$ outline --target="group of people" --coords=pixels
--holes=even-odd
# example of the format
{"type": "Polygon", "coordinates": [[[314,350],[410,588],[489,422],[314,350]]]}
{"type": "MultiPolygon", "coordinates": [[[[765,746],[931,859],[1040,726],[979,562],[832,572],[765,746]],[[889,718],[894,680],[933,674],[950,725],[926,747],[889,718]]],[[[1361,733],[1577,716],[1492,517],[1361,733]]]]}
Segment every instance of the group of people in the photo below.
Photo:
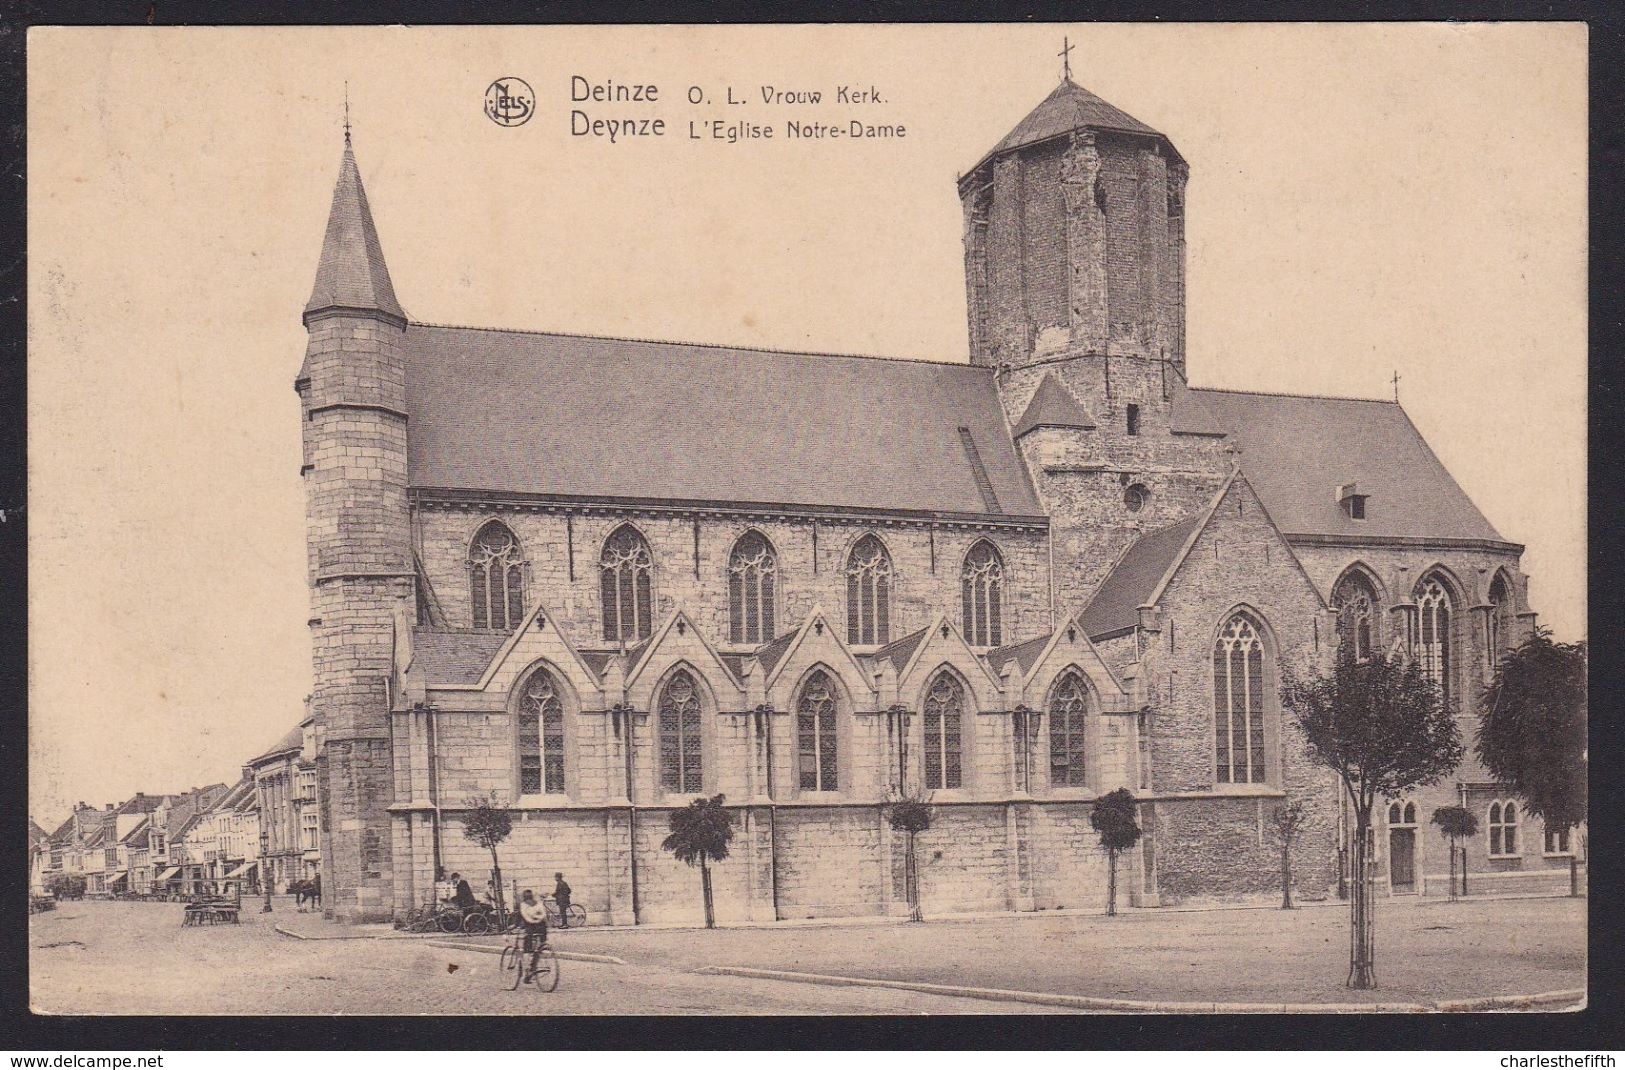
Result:
{"type": "MultiPolygon", "coordinates": [[[[524,948],[527,953],[546,943],[549,914],[545,904],[531,888],[522,891],[517,907],[524,929],[525,942],[524,948]]],[[[468,881],[454,871],[445,881],[442,898],[465,913],[477,909],[479,904],[468,881]]],[[[556,904],[561,927],[568,928],[572,891],[562,872],[556,872],[553,896],[556,904]]],[[[488,884],[488,893],[495,893],[494,887],[488,884]]]]}

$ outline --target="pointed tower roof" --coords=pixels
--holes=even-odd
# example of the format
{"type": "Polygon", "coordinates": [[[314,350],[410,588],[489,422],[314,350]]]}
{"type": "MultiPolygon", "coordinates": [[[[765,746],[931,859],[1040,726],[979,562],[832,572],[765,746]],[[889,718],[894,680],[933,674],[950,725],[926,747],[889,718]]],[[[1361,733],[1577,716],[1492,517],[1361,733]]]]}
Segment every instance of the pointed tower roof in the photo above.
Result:
{"type": "Polygon", "coordinates": [[[403,322],[407,318],[396,297],[347,133],[340,170],[334,193],[313,292],[303,314],[307,323],[315,313],[330,309],[374,311],[403,322]]]}
{"type": "Polygon", "coordinates": [[[1049,140],[1075,130],[1094,129],[1157,137],[1172,146],[1166,136],[1067,78],[1063,81],[970,170],[974,172],[993,157],[1026,146],[1049,140]]]}
{"type": "Polygon", "coordinates": [[[1043,427],[1083,429],[1088,431],[1098,426],[1080,401],[1050,374],[1046,374],[1023,413],[1013,428],[1012,437],[1018,440],[1026,434],[1043,427]]]}

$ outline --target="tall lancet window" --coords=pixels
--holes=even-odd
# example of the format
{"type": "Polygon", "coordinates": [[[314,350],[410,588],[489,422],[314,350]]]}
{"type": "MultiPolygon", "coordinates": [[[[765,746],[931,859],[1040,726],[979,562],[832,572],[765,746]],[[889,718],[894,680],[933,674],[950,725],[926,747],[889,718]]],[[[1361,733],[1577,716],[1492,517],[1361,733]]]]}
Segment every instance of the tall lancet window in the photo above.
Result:
{"type": "Polygon", "coordinates": [[[547,669],[539,669],[525,684],[521,697],[518,718],[518,743],[520,774],[520,790],[522,794],[561,794],[565,792],[564,711],[559,685],[547,669]]]}
{"type": "Polygon", "coordinates": [[[893,580],[892,562],[882,542],[874,534],[867,534],[857,541],[849,555],[846,570],[848,581],[848,642],[861,645],[887,643],[889,639],[891,609],[890,602],[893,580]]]}
{"type": "Polygon", "coordinates": [[[1333,593],[1332,604],[1337,614],[1338,641],[1341,649],[1360,662],[1368,661],[1376,642],[1376,628],[1378,600],[1370,581],[1357,571],[1351,571],[1341,579],[1333,593]]]}
{"type": "Polygon", "coordinates": [[[1085,726],[1088,712],[1088,688],[1081,674],[1069,668],[1053,688],[1049,705],[1050,779],[1052,787],[1080,787],[1086,784],[1085,726]]]}
{"type": "Polygon", "coordinates": [[[992,543],[984,540],[977,542],[965,556],[962,573],[962,601],[963,629],[966,640],[973,646],[999,646],[1002,642],[1002,625],[1001,608],[1004,567],[1003,559],[992,543]]]}
{"type": "Polygon", "coordinates": [[[796,708],[797,730],[798,782],[801,791],[835,791],[838,786],[838,769],[837,692],[833,682],[825,671],[818,669],[811,674],[804,685],[796,708]]]}
{"type": "Polygon", "coordinates": [[[775,596],[777,580],[777,562],[773,547],[762,534],[752,531],[741,537],[733,548],[728,565],[730,620],[729,639],[735,643],[763,643],[775,636],[775,596]]]}
{"type": "Polygon", "coordinates": [[[924,713],[924,750],[923,763],[926,789],[955,789],[962,786],[962,730],[965,711],[965,696],[963,687],[951,673],[941,671],[933,681],[926,694],[924,713]]]}
{"type": "Polygon", "coordinates": [[[1264,667],[1265,653],[1260,626],[1248,613],[1236,613],[1221,630],[1213,650],[1213,671],[1215,722],[1216,781],[1220,783],[1251,783],[1265,781],[1264,697],[1264,667]]]}
{"type": "Polygon", "coordinates": [[[523,564],[517,540],[506,524],[493,520],[480,528],[470,545],[468,566],[470,573],[472,614],[475,629],[510,630],[518,626],[524,614],[523,581],[523,564]]]}
{"type": "Polygon", "coordinates": [[[652,558],[647,541],[630,525],[620,527],[606,541],[600,558],[603,637],[611,641],[633,641],[648,638],[652,633],[652,558]]]}
{"type": "Polygon", "coordinates": [[[1418,588],[1416,596],[1418,618],[1415,655],[1424,671],[1439,687],[1446,706],[1452,702],[1451,673],[1454,662],[1451,639],[1452,609],[1447,591],[1436,576],[1428,576],[1418,588]]]}
{"type": "Polygon", "coordinates": [[[1503,652],[1503,648],[1511,631],[1508,625],[1511,614],[1512,600],[1504,575],[1497,573],[1490,586],[1488,599],[1489,607],[1486,623],[1487,658],[1489,667],[1492,672],[1498,667],[1503,652]]]}
{"type": "Polygon", "coordinates": [[[701,703],[695,681],[688,671],[681,669],[675,672],[662,690],[658,708],[659,736],[662,787],[665,791],[675,793],[699,793],[702,789],[701,703]]]}

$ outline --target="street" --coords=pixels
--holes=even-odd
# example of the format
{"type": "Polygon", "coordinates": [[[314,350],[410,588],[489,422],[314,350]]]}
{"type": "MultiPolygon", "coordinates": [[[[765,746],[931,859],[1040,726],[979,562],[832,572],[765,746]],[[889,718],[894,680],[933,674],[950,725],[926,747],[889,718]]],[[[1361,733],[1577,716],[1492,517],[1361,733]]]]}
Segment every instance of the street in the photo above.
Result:
{"type": "Polygon", "coordinates": [[[553,942],[563,952],[613,956],[626,965],[566,960],[557,992],[504,991],[497,976],[496,938],[343,938],[360,932],[281,905],[265,916],[249,903],[238,926],[182,928],[180,904],[73,901],[31,919],[32,1006],[42,1013],[787,1014],[1053,1013],[1057,1009],[1025,1002],[695,973],[705,967],[727,966],[1079,996],[1160,1001],[1367,1003],[1435,1001],[1580,989],[1586,985],[1585,900],[1557,898],[1450,903],[1392,899],[1378,904],[1377,991],[1355,993],[1345,988],[1348,914],[1340,907],[1129,912],[1115,918],[1080,914],[1035,914],[928,920],[925,924],[859,922],[730,929],[593,929],[556,932],[553,942]],[[273,930],[274,923],[313,938],[296,940],[273,930]]]}

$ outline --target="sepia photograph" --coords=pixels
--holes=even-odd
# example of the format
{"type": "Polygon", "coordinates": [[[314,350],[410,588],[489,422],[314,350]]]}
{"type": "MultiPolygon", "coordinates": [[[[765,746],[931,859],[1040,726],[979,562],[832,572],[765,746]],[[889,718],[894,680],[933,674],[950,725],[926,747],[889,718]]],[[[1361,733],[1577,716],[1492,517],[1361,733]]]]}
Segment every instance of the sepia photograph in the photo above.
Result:
{"type": "Polygon", "coordinates": [[[1588,1005],[1587,590],[1587,25],[1559,23],[56,27],[28,29],[28,999],[38,1015],[950,1015],[1582,1012],[1588,1005]]]}

